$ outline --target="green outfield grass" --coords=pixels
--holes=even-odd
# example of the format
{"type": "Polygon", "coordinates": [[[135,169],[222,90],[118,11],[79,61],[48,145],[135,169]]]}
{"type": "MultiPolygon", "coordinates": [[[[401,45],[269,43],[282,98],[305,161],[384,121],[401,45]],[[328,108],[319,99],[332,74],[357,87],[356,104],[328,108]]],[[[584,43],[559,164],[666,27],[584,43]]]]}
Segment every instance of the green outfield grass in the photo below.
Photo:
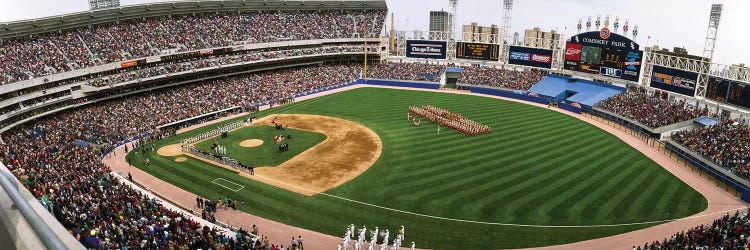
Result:
{"type": "MultiPolygon", "coordinates": [[[[599,227],[544,227],[550,225],[561,226],[602,225],[647,222],[685,217],[703,210],[707,207],[705,198],[642,154],[610,134],[572,117],[542,108],[489,98],[454,94],[371,88],[361,88],[297,103],[257,114],[261,116],[271,113],[296,113],[328,115],[357,122],[372,129],[382,138],[383,152],[376,164],[357,178],[326,193],[308,197],[240,177],[234,172],[191,159],[183,163],[175,163],[172,158],[150,154],[152,167],[139,167],[157,177],[203,197],[223,197],[230,195],[235,199],[247,201],[245,210],[250,213],[284,223],[337,236],[344,235],[346,225],[388,228],[394,233],[400,225],[406,226],[406,242],[415,241],[420,248],[468,249],[515,248],[560,244],[607,236],[647,227],[655,224],[641,224],[599,227]],[[446,129],[435,135],[435,125],[424,122],[419,129],[406,120],[407,106],[429,104],[463,114],[469,119],[492,126],[492,133],[484,136],[468,137],[446,129]],[[237,192],[210,183],[217,178],[221,178],[243,185],[244,189],[237,192]],[[341,197],[394,209],[390,210],[337,198],[341,197]],[[506,224],[527,224],[522,226],[506,224]]],[[[176,143],[181,139],[219,126],[213,125],[157,142],[157,146],[176,143]]]]}
{"type": "MultiPolygon", "coordinates": [[[[228,138],[215,137],[219,145],[226,147],[228,156],[244,164],[250,164],[253,166],[277,166],[282,163],[291,158],[326,139],[325,135],[315,132],[291,129],[286,129],[292,136],[292,140],[285,140],[289,145],[289,150],[285,152],[278,152],[278,144],[273,142],[273,136],[281,134],[286,135],[286,133],[275,129],[273,126],[253,126],[249,127],[244,127],[230,132],[228,138]],[[265,142],[257,147],[248,148],[239,146],[240,142],[249,139],[259,139],[265,142]]],[[[214,152],[210,149],[215,139],[210,139],[194,145],[200,150],[214,152]]]]}

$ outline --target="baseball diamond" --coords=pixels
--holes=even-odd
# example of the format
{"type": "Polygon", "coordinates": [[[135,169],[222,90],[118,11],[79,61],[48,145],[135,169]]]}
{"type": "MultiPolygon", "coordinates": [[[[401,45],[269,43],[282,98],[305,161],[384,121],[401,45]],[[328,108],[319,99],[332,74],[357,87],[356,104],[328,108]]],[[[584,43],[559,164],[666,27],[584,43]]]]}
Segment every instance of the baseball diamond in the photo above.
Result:
{"type": "MultiPolygon", "coordinates": [[[[423,247],[475,249],[542,246],[572,242],[622,233],[654,225],[661,221],[690,216],[706,208],[706,199],[640,153],[606,132],[567,116],[541,108],[487,98],[441,93],[369,88],[360,88],[256,113],[258,117],[272,116],[276,113],[317,114],[336,117],[361,124],[373,130],[383,141],[383,152],[374,165],[352,180],[340,186],[309,197],[248,179],[232,171],[199,161],[187,161],[175,167],[170,158],[151,153],[151,166],[134,165],[187,191],[206,197],[223,197],[228,195],[226,188],[210,188],[190,180],[222,178],[247,187],[231,197],[249,201],[244,211],[292,225],[330,234],[340,233],[340,226],[348,223],[380,225],[394,227],[404,223],[410,230],[410,238],[419,241],[423,247]],[[467,118],[493,127],[493,133],[475,137],[467,137],[449,129],[435,135],[433,127],[415,127],[403,118],[404,108],[412,106],[435,105],[459,112],[467,118]],[[508,224],[535,225],[528,228],[508,224]],[[462,239],[460,245],[454,245],[458,237],[462,239]]],[[[215,126],[211,125],[156,142],[156,146],[167,145],[215,126]]],[[[292,174],[288,176],[277,176],[274,181],[284,183],[299,177],[292,174]]],[[[342,175],[346,172],[330,169],[329,175],[342,175]]]]}

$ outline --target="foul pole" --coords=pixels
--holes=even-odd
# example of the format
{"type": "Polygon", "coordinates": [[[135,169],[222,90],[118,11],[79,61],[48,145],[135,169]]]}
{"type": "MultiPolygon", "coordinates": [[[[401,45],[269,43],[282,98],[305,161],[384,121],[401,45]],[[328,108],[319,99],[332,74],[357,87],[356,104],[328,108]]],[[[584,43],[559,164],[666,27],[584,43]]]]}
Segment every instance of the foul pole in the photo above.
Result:
{"type": "MultiPolygon", "coordinates": [[[[364,61],[363,76],[363,80],[365,80],[366,82],[367,76],[367,57],[368,53],[367,44],[367,35],[368,37],[367,28],[367,18],[365,18],[364,33],[364,61]]],[[[366,13],[366,9],[364,9],[363,12],[366,13]]]]}

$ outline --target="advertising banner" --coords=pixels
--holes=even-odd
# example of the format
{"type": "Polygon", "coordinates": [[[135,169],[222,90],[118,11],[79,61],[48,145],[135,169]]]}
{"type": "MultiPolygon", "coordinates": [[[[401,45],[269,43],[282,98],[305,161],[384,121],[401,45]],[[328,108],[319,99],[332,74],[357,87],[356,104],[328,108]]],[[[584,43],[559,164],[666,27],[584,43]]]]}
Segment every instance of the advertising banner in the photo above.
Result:
{"type": "Polygon", "coordinates": [[[567,60],[579,62],[581,58],[582,45],[581,44],[573,43],[567,43],[566,46],[565,56],[565,60],[567,60]]]}
{"type": "Polygon", "coordinates": [[[660,89],[689,96],[694,96],[698,75],[697,73],[680,70],[659,66],[653,65],[653,71],[650,82],[651,87],[660,89]]]}
{"type": "Polygon", "coordinates": [[[533,48],[518,46],[509,46],[509,58],[508,63],[511,64],[528,66],[549,69],[552,65],[552,55],[553,51],[545,49],[533,48]]]}
{"type": "Polygon", "coordinates": [[[446,41],[415,40],[407,40],[406,53],[406,57],[417,58],[444,59],[446,58],[446,53],[447,45],[446,41]]]}

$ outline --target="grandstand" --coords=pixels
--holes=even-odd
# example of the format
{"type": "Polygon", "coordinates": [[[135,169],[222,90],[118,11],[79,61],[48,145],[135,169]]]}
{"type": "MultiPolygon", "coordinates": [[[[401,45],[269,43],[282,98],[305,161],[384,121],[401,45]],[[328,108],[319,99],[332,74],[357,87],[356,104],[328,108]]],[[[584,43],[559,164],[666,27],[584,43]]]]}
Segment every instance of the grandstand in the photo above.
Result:
{"type": "MultiPolygon", "coordinates": [[[[506,130],[490,132],[488,124],[482,134],[509,133],[491,141],[461,139],[463,144],[440,148],[446,139],[424,139],[432,153],[407,156],[445,172],[427,168],[417,171],[398,165],[390,166],[406,175],[384,178],[417,191],[420,203],[407,209],[429,209],[436,202],[448,212],[438,215],[395,209],[382,204],[405,202],[400,199],[381,198],[363,202],[341,197],[371,190],[352,185],[310,198],[248,176],[253,184],[266,183],[258,197],[278,196],[280,201],[257,205],[256,216],[298,218],[267,207],[287,205],[290,213],[330,208],[316,205],[315,199],[341,199],[358,206],[386,208],[386,212],[371,212],[370,218],[399,218],[408,214],[409,238],[432,248],[458,248],[462,244],[426,232],[425,226],[440,224],[426,219],[443,219],[487,234],[456,232],[479,243],[465,243],[467,249],[556,245],[657,228],[659,223],[689,231],[660,233],[634,239],[641,250],[695,246],[741,248],[749,245],[746,229],[747,211],[735,212],[750,202],[750,134],[742,102],[707,100],[674,88],[665,89],[626,78],[625,67],[594,77],[580,69],[565,68],[562,49],[514,47],[505,58],[452,58],[444,50],[442,58],[407,58],[391,50],[384,32],[388,7],[385,0],[333,0],[283,1],[210,0],[152,3],[76,13],[0,24],[0,193],[0,242],[12,242],[11,249],[156,248],[217,249],[272,249],[304,235],[307,249],[335,249],[337,243],[351,244],[354,232],[347,224],[332,226],[318,220],[273,222],[248,215],[243,202],[208,189],[203,196],[181,183],[187,174],[174,168],[175,177],[154,174],[166,165],[181,161],[163,156],[149,171],[159,143],[207,128],[214,123],[251,124],[257,116],[291,112],[323,113],[338,109],[354,112],[352,106],[313,105],[322,99],[336,104],[335,93],[366,87],[420,90],[419,107],[438,100],[457,107],[451,117],[463,117],[460,112],[482,117],[500,117],[488,123],[506,130]],[[517,171],[503,177],[481,175],[506,169],[487,164],[505,159],[481,157],[506,150],[536,151],[563,159],[574,156],[627,156],[605,164],[645,165],[649,162],[668,163],[696,173],[691,178],[704,181],[690,187],[662,169],[632,173],[655,173],[664,192],[653,196],[621,195],[634,200],[661,204],[655,212],[617,210],[621,218],[598,221],[579,217],[591,208],[599,219],[612,217],[596,207],[574,207],[578,193],[555,193],[560,200],[539,196],[516,197],[523,211],[489,211],[502,197],[483,196],[489,207],[465,207],[458,203],[477,201],[444,201],[418,184],[475,197],[507,177],[519,189],[546,175],[516,176],[549,163],[516,158],[517,171]],[[654,158],[638,158],[613,145],[587,144],[565,153],[540,151],[562,145],[564,138],[576,138],[595,126],[613,129],[618,142],[632,146],[654,158]],[[467,175],[482,186],[457,191],[437,178],[467,175]],[[478,107],[445,97],[445,86],[456,83],[453,94],[504,99],[470,99],[484,106],[478,107]],[[524,143],[521,135],[548,130],[547,125],[568,130],[524,143]],[[484,221],[462,213],[468,210],[481,210],[479,214],[518,219],[509,223],[484,221]],[[184,195],[176,197],[148,184],[167,182],[184,195]],[[458,158],[448,157],[478,141],[483,148],[458,158]],[[543,201],[566,207],[543,208],[551,214],[542,214],[530,205],[543,201]],[[534,63],[523,64],[525,51],[533,51],[534,63]],[[707,197],[707,205],[698,201],[709,190],[720,197],[707,197]],[[110,168],[117,162],[131,168],[127,172],[110,168]],[[499,231],[485,230],[489,225],[510,227],[499,231]],[[557,125],[551,119],[581,120],[557,125]],[[504,148],[493,147],[500,142],[519,144],[504,148]],[[538,243],[523,238],[543,234],[538,243]],[[525,124],[514,128],[503,118],[525,124]],[[525,227],[517,234],[508,234],[518,225],[525,227]],[[602,148],[619,152],[615,155],[601,153],[602,148]],[[507,104],[507,100],[524,104],[523,108],[507,104]],[[346,231],[347,237],[324,235],[346,231]],[[724,190],[699,184],[714,183],[724,190]],[[664,193],[673,195],[656,202],[664,193]]],[[[650,48],[645,50],[653,58],[643,76],[671,74],[678,68],[662,65],[650,48]]],[[[712,74],[717,85],[750,86],[736,75],[712,74]]],[[[408,127],[382,133],[390,125],[362,122],[385,137],[398,133],[412,134],[408,127]]],[[[247,186],[221,177],[210,182],[236,192],[247,186]]],[[[596,172],[575,183],[610,183],[596,172]]],[[[363,219],[353,211],[328,211],[330,216],[363,219]]],[[[404,150],[393,146],[399,139],[383,142],[384,152],[404,150]]],[[[253,169],[234,160],[231,164],[247,175],[253,169]]],[[[421,136],[440,135],[440,125],[428,132],[412,133],[421,136]]],[[[362,174],[366,178],[383,174],[383,167],[362,174]]],[[[224,174],[220,166],[204,172],[209,176],[224,174]]],[[[374,232],[370,245],[385,246],[374,232]]],[[[579,159],[570,159],[555,165],[582,164],[579,159]]],[[[406,37],[400,37],[398,51],[406,50],[406,37]]],[[[375,222],[385,231],[394,221],[375,222]]],[[[367,230],[360,230],[360,238],[365,241],[367,230]]],[[[412,124],[422,125],[409,114],[412,124]]],[[[595,138],[613,139],[596,133],[595,138]]],[[[559,179],[574,178],[561,173],[559,179]]]]}

